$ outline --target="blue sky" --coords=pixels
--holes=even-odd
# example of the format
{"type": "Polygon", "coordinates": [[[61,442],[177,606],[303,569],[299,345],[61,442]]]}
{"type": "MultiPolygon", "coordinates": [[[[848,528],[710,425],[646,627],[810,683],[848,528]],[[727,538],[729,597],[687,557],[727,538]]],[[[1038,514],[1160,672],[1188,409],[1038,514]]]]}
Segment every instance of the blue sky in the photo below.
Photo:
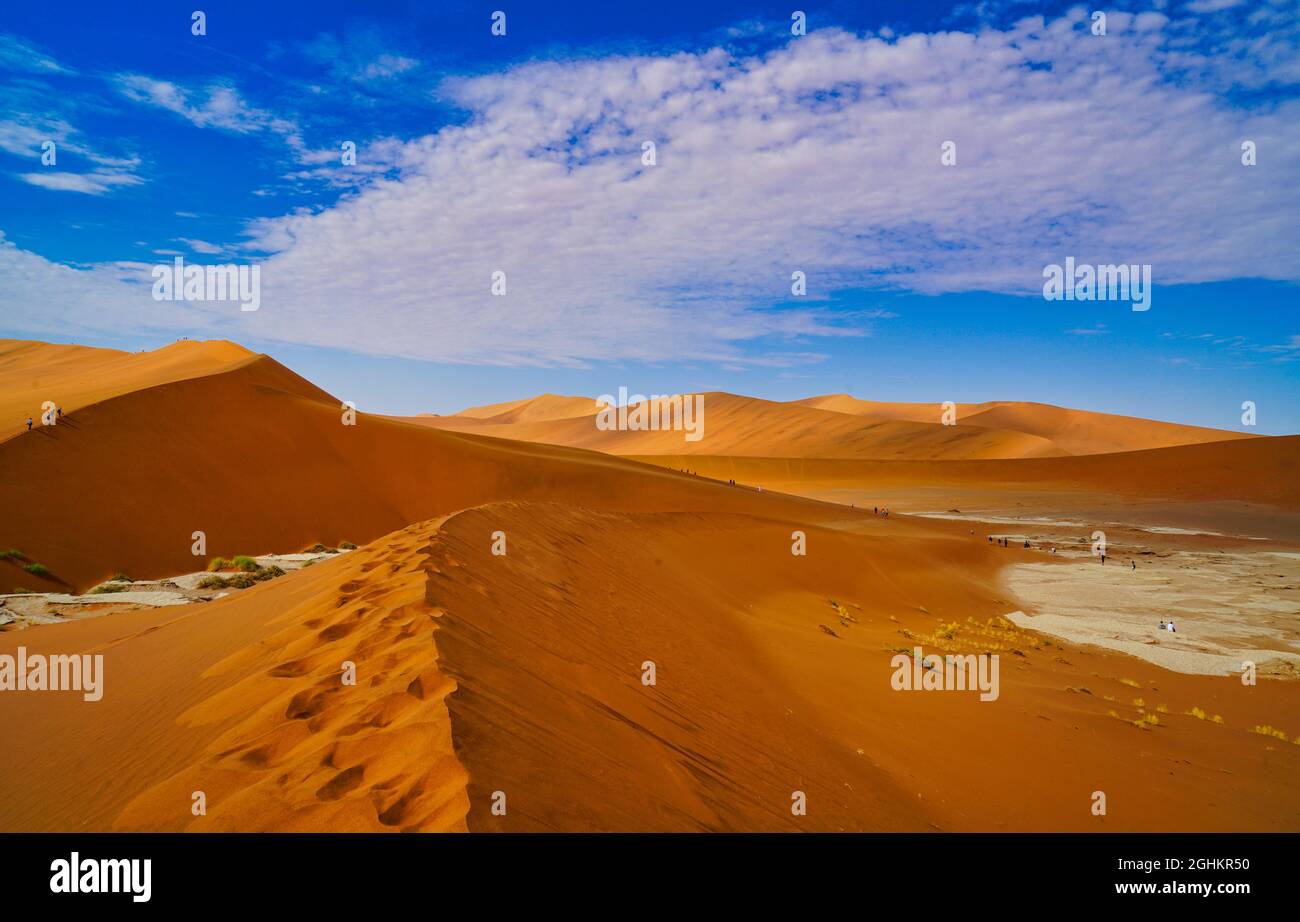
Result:
{"type": "Polygon", "coordinates": [[[585,394],[723,389],[781,400],[840,390],[881,401],[1022,399],[1239,429],[1242,401],[1257,403],[1261,433],[1300,433],[1297,294],[1300,266],[1300,18],[1292,0],[1160,2],[1107,7],[1106,35],[1092,35],[1090,10],[1067,3],[691,4],[494,3],[321,3],[299,12],[264,3],[6,5],[0,25],[0,335],[145,349],[182,337],[232,339],[269,353],[364,411],[444,412],[544,391],[585,394]],[[260,264],[263,306],[153,301],[150,271],[178,255],[191,262],[260,264]],[[1041,270],[1070,256],[1082,263],[1151,264],[1155,287],[1150,311],[1133,311],[1125,301],[1044,301],[1041,270]],[[807,12],[807,35],[790,34],[793,8],[807,12]],[[207,13],[207,35],[190,34],[194,6],[207,13]],[[807,273],[807,295],[790,294],[794,270],[807,273]],[[506,12],[506,35],[491,35],[492,11],[506,12]],[[507,295],[490,295],[491,275],[507,274],[507,295]],[[341,142],[357,144],[356,165],[341,163],[341,142]],[[1244,139],[1257,145],[1256,165],[1241,163],[1244,139]],[[42,142],[56,143],[57,163],[42,164],[42,142]],[[956,164],[941,163],[941,145],[955,143],[956,164]],[[656,144],[656,164],[642,162],[643,141],[656,144]]]}

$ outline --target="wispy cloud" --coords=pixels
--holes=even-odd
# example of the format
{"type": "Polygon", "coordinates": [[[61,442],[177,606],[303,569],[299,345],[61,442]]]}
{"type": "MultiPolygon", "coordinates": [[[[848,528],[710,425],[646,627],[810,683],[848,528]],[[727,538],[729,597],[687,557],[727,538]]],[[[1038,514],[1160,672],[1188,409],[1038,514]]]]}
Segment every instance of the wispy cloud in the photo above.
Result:
{"type": "Polygon", "coordinates": [[[31,44],[13,35],[0,34],[0,69],[43,75],[58,74],[70,75],[76,73],[72,69],[61,64],[31,44]]]}
{"type": "Polygon", "coordinates": [[[131,172],[123,170],[96,170],[88,173],[77,173],[58,171],[32,172],[16,174],[16,178],[35,186],[57,191],[68,191],[94,195],[105,195],[118,186],[132,186],[141,184],[143,179],[131,172]]]}

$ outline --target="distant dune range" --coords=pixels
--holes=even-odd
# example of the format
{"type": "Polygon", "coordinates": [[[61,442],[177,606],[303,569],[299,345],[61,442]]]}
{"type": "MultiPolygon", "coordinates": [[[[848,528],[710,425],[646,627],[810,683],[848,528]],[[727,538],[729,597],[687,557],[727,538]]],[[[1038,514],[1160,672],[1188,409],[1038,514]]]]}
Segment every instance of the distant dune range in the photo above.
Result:
{"type": "MultiPolygon", "coordinates": [[[[1119,654],[1047,641],[998,617],[1017,607],[998,577],[1006,563],[1042,560],[1033,550],[995,548],[960,522],[892,517],[679,473],[677,465],[727,478],[723,465],[811,465],[813,475],[872,488],[871,478],[950,477],[987,483],[1082,484],[1081,489],[1194,499],[1238,491],[1248,501],[1294,507],[1297,439],[1236,439],[1110,455],[1066,457],[1067,445],[1102,439],[1081,422],[1029,432],[898,419],[865,423],[851,413],[719,395],[707,403],[705,453],[676,459],[647,450],[653,465],[576,448],[484,437],[494,428],[591,424],[571,398],[501,405],[465,417],[360,418],[343,427],[339,401],[277,363],[226,343],[184,343],[142,356],[84,354],[92,366],[124,369],[57,401],[73,411],[62,423],[0,441],[0,548],[16,547],[77,589],[116,573],[158,577],[195,569],[191,532],[206,531],[209,555],[280,552],[349,539],[363,548],[209,604],[130,612],[0,634],[0,652],[104,653],[105,698],[89,704],[75,694],[27,694],[0,698],[0,830],[186,829],[447,830],[660,829],[665,830],[1300,829],[1300,746],[1250,731],[1263,724],[1297,733],[1294,683],[1180,675],[1119,654]],[[890,690],[891,656],[917,642],[930,651],[1002,651],[1001,698],[890,690]],[[773,456],[756,407],[770,409],[776,429],[803,446],[829,445],[819,425],[858,446],[915,447],[923,460],[773,456]],[[1015,441],[1045,454],[997,461],[982,453],[1015,441]],[[1140,729],[1132,720],[1160,705],[1159,729],[1140,729]],[[1107,817],[1090,814],[1092,790],[1111,798],[1107,817]],[[807,817],[790,814],[791,792],[807,794],[807,817]],[[191,814],[192,791],[208,794],[207,816],[191,814]],[[808,556],[791,555],[792,531],[806,534],[808,556]],[[357,664],[356,686],[339,682],[344,661],[357,664]],[[490,813],[495,791],[508,797],[505,817],[490,813]],[[507,555],[491,554],[495,531],[507,535],[507,555]],[[1222,725],[1186,715],[1195,707],[1223,717],[1222,725]],[[656,663],[656,685],[641,684],[644,662],[656,663]]],[[[0,581],[34,581],[4,560],[0,581]]],[[[69,353],[63,379],[84,380],[69,353]]]]}
{"type": "Polygon", "coordinates": [[[943,426],[941,403],[875,403],[837,394],[784,403],[717,392],[704,394],[704,436],[687,442],[680,431],[603,431],[594,424],[597,408],[593,399],[550,395],[471,409],[449,416],[422,415],[416,420],[431,427],[594,449],[621,455],[653,454],[875,460],[960,460],[1030,458],[1086,455],[1255,438],[1247,434],[1020,402],[957,404],[954,426],[943,426]]]}

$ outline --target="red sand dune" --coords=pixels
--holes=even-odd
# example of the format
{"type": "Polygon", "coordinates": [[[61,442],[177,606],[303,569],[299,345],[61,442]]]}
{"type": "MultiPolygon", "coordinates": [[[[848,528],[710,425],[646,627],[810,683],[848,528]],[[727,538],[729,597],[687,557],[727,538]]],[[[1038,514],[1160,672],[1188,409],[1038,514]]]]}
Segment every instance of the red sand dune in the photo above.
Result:
{"type": "MultiPolygon", "coordinates": [[[[1300,747],[1249,732],[1255,724],[1294,724],[1294,683],[1270,682],[1248,690],[1234,679],[1173,675],[1136,660],[1042,641],[995,618],[1007,606],[995,582],[999,554],[959,529],[858,516],[823,528],[764,513],[603,513],[549,504],[494,504],[396,531],[360,550],[208,605],[130,613],[0,636],[0,652],[99,652],[105,656],[105,698],[92,706],[75,694],[19,696],[2,707],[0,829],[303,830],[647,830],[1294,829],[1300,812],[1300,747]],[[916,644],[951,652],[998,651],[1003,663],[999,699],[891,690],[891,651],[916,644]],[[1135,695],[1166,707],[1158,730],[1137,728],[1135,695]],[[807,530],[809,556],[788,553],[793,524],[807,530]],[[1110,812],[1101,819],[1088,810],[1093,790],[1106,791],[1110,812]],[[1222,726],[1186,715],[1195,706],[1225,717],[1222,726]],[[789,812],[795,790],[807,795],[807,817],[789,812]],[[508,554],[493,556],[491,534],[508,534],[508,554]],[[195,790],[207,795],[207,816],[190,813],[195,790]],[[655,686],[640,682],[647,659],[658,667],[655,686]],[[506,815],[491,813],[496,791],[506,794],[506,815]],[[345,662],[356,665],[356,684],[341,683],[345,662]]],[[[753,512],[776,512],[768,497],[744,492],[753,512]]]]}
{"type": "Polygon", "coordinates": [[[886,488],[910,485],[977,488],[1012,495],[1047,491],[1111,495],[1196,502],[1229,500],[1265,504],[1292,511],[1300,510],[1300,436],[1280,436],[1228,441],[1091,456],[961,461],[895,461],[782,458],[717,457],[696,455],[645,455],[639,459],[674,469],[688,464],[702,475],[802,493],[810,487],[839,487],[886,488]]]}
{"type": "MultiPolygon", "coordinates": [[[[195,570],[191,532],[207,531],[208,555],[281,552],[350,538],[366,547],[209,604],[133,612],[0,634],[0,652],[103,653],[105,698],[90,704],[74,693],[6,696],[0,707],[0,829],[471,829],[824,829],[1297,829],[1300,746],[1249,731],[1265,723],[1295,733],[1295,683],[1177,675],[1120,655],[1051,642],[997,618],[1017,605],[999,584],[999,567],[1034,556],[1015,547],[996,551],[960,523],[881,517],[825,503],[738,487],[594,452],[451,432],[370,415],[344,427],[340,402],[265,356],[199,376],[187,375],[80,406],[63,424],[0,442],[0,547],[16,546],[80,588],[121,570],[138,578],[195,570]],[[890,657],[921,642],[928,652],[998,652],[1003,664],[999,699],[892,691],[890,657]],[[1136,727],[1136,696],[1166,707],[1157,730],[1136,727]],[[1108,816],[1090,814],[1092,791],[1108,793],[1108,816]],[[790,814],[791,791],[808,795],[808,816],[790,814]],[[1225,717],[1222,726],[1186,715],[1194,706],[1225,717]],[[793,531],[807,535],[808,556],[790,554],[793,531]],[[207,816],[190,813],[195,790],[208,795],[207,816]],[[646,660],[658,666],[653,688],[640,682],[646,660]],[[507,795],[506,816],[490,812],[495,791],[507,795]],[[508,553],[492,554],[495,531],[506,533],[508,553]],[[356,685],[339,681],[345,662],[357,666],[356,685]]],[[[692,468],[877,484],[923,479],[1102,491],[1191,498],[1232,495],[1294,507],[1297,438],[1230,441],[1113,455],[993,461],[880,461],[689,456],[692,468]]]]}
{"type": "MultiPolygon", "coordinates": [[[[365,542],[402,526],[470,506],[501,499],[546,499],[604,509],[734,507],[742,502],[736,491],[696,478],[594,453],[437,431],[411,422],[359,414],[356,426],[343,426],[341,403],[271,359],[261,355],[226,371],[155,386],[85,406],[54,427],[41,427],[0,444],[0,509],[0,548],[17,548],[64,584],[81,589],[122,572],[135,579],[191,572],[207,561],[192,554],[193,532],[205,532],[208,556],[294,551],[315,543],[365,542]]],[[[55,589],[0,560],[0,588],[55,589]]]]}

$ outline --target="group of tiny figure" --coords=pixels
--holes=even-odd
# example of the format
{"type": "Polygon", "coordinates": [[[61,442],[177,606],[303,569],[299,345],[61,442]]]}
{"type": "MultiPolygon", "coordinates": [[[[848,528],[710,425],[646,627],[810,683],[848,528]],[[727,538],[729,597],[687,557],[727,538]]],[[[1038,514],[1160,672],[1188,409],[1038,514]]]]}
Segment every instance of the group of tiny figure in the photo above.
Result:
{"type": "MultiPolygon", "coordinates": [[[[26,420],[26,427],[29,432],[33,427],[33,417],[29,416],[26,420]]],[[[62,411],[61,407],[55,407],[55,420],[62,419],[62,411]]]]}

